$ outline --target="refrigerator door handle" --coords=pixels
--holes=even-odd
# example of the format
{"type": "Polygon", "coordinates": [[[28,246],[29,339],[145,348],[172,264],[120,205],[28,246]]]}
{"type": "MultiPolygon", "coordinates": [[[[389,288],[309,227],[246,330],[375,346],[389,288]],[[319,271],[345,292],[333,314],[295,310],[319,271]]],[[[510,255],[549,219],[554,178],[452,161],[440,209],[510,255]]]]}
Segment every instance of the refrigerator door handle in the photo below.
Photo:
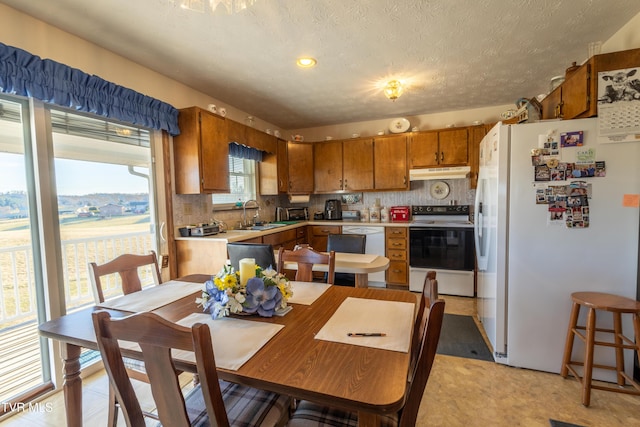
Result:
{"type": "Polygon", "coordinates": [[[474,207],[474,234],[476,253],[476,257],[479,271],[486,271],[488,266],[489,233],[485,233],[485,223],[486,213],[482,211],[491,205],[487,201],[488,183],[486,169],[480,168],[474,207]]]}

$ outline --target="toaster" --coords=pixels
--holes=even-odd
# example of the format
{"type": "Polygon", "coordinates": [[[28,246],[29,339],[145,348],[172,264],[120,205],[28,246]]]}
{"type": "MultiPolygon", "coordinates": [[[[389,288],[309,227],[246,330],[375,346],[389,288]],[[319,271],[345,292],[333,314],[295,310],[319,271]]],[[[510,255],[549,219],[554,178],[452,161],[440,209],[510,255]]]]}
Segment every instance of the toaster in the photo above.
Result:
{"type": "Polygon", "coordinates": [[[410,206],[395,206],[390,208],[390,218],[392,222],[406,222],[410,221],[410,206]]]}

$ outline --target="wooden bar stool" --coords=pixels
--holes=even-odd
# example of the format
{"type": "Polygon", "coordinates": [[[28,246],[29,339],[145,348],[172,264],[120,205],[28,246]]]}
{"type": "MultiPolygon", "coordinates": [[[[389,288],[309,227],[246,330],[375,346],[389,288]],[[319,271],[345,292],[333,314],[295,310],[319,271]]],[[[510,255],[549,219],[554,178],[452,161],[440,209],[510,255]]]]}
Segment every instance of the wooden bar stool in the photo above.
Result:
{"type": "Polygon", "coordinates": [[[573,303],[565,347],[561,372],[562,377],[566,378],[569,372],[582,383],[582,402],[583,406],[589,406],[590,402],[591,389],[596,389],[635,395],[640,395],[640,385],[624,372],[624,349],[634,349],[640,359],[640,302],[625,297],[599,292],[578,292],[571,295],[573,303]],[[616,356],[616,366],[593,364],[594,345],[614,347],[616,356]],[[603,369],[616,370],[618,387],[592,384],[592,371],[593,367],[603,369]],[[614,329],[596,328],[596,310],[608,311],[613,314],[614,329]],[[584,363],[571,360],[574,338],[577,336],[585,342],[585,348],[584,363]],[[631,314],[633,318],[635,341],[623,336],[621,314],[631,314]],[[577,325],[581,305],[588,308],[586,327],[577,325]],[[613,334],[613,342],[595,341],[595,332],[600,332],[613,334]],[[583,376],[581,379],[573,365],[583,366],[583,376]],[[624,388],[627,382],[634,387],[624,388]]]}

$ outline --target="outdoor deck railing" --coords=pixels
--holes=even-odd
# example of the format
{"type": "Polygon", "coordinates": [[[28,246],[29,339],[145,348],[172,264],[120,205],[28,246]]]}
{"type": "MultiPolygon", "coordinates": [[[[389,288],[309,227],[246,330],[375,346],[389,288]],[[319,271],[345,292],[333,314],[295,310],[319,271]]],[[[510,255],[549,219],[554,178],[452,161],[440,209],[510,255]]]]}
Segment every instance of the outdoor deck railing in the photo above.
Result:
{"type": "MultiPolygon", "coordinates": [[[[0,248],[0,400],[5,401],[42,383],[42,372],[41,353],[37,328],[37,305],[35,277],[31,245],[0,248]]],[[[62,242],[65,291],[68,312],[94,302],[88,271],[88,262],[104,263],[123,253],[146,254],[152,249],[152,236],[147,232],[138,232],[100,237],[66,240],[62,242]]],[[[102,281],[106,296],[115,294],[120,288],[119,278],[110,275],[102,281]]],[[[151,271],[142,271],[141,276],[144,285],[152,282],[153,278],[151,271]]]]}
{"type": "MultiPolygon", "coordinates": [[[[62,240],[62,258],[66,302],[68,311],[94,302],[89,275],[88,262],[95,262],[100,264],[108,261],[124,253],[146,254],[152,249],[152,236],[147,232],[137,232],[99,237],[62,240]]],[[[31,245],[0,248],[0,327],[0,331],[9,326],[36,319],[36,303],[35,278],[31,245]]],[[[116,291],[119,287],[119,281],[114,277],[109,277],[106,281],[107,295],[116,291]]],[[[143,275],[143,281],[147,278],[143,275]]]]}

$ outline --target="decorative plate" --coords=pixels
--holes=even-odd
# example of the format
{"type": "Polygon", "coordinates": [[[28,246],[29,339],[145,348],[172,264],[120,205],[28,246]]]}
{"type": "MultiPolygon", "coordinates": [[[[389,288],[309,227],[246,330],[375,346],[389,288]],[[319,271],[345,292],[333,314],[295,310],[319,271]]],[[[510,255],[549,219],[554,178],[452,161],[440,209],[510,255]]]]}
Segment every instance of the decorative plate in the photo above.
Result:
{"type": "Polygon", "coordinates": [[[392,120],[389,126],[389,129],[391,133],[402,133],[407,131],[410,127],[410,122],[405,118],[399,118],[392,120]]]}
{"type": "Polygon", "coordinates": [[[449,195],[450,189],[449,185],[443,181],[436,181],[431,185],[430,190],[430,195],[435,199],[440,200],[445,198],[449,195]]]}

